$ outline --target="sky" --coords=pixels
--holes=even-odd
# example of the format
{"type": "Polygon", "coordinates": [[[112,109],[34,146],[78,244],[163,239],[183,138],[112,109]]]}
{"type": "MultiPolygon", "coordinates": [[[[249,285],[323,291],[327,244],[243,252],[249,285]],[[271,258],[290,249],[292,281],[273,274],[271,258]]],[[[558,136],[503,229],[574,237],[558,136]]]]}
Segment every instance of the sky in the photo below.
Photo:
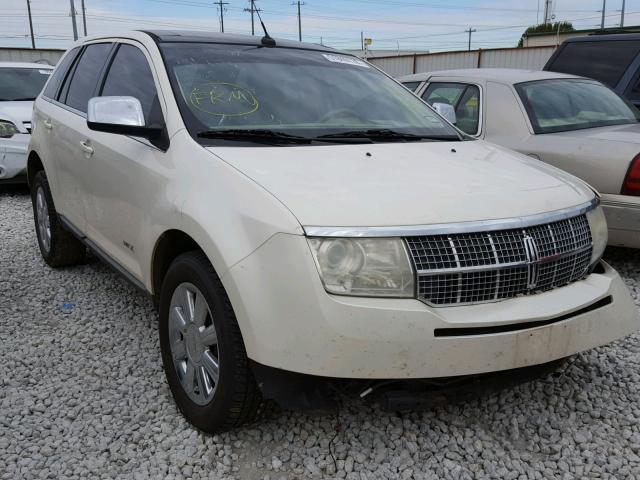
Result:
{"type": "MultiPolygon", "coordinates": [[[[473,27],[472,48],[494,48],[515,46],[525,28],[542,21],[545,0],[305,0],[301,6],[303,41],[320,43],[341,49],[359,49],[361,34],[373,41],[371,48],[375,50],[400,50],[435,51],[463,50],[467,48],[468,36],[465,30],[473,27]]],[[[133,29],[188,29],[220,31],[220,12],[213,0],[84,0],[88,35],[107,34],[133,29]]],[[[73,41],[70,0],[30,0],[37,48],[67,48],[73,41]]],[[[0,47],[31,47],[26,0],[0,0],[0,47]]],[[[292,39],[298,39],[297,2],[289,0],[255,0],[271,36],[292,39]]],[[[600,26],[603,0],[552,0],[555,21],[571,21],[578,30],[600,26]]],[[[224,0],[224,32],[251,34],[251,20],[248,0],[224,0]]],[[[620,26],[622,0],[606,0],[606,27],[620,26]]],[[[624,26],[640,25],[640,0],[626,0],[624,26]]],[[[81,0],[74,0],[79,36],[83,35],[81,0]]],[[[256,21],[256,34],[261,29],[256,21]]]]}

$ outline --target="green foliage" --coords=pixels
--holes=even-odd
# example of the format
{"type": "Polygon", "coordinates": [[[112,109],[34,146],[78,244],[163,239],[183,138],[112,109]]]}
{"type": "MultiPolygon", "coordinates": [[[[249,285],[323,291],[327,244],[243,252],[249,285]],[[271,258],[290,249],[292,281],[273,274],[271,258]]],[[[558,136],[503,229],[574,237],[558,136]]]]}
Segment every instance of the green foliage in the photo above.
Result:
{"type": "Polygon", "coordinates": [[[553,23],[545,24],[541,24],[528,27],[523,34],[520,39],[517,46],[522,48],[524,44],[524,40],[529,34],[544,33],[557,33],[559,28],[560,33],[567,32],[576,31],[571,22],[564,21],[562,22],[553,23]]]}

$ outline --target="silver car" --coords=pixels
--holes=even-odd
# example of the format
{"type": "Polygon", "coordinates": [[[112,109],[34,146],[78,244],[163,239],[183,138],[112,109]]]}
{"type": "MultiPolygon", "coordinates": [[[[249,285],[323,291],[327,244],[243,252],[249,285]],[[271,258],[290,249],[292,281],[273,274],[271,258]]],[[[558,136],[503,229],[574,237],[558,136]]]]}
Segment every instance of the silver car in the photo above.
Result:
{"type": "Polygon", "coordinates": [[[599,82],[581,77],[551,72],[505,69],[463,69],[425,73],[404,77],[399,80],[439,111],[448,115],[457,127],[469,135],[487,140],[546,162],[582,178],[601,193],[609,228],[609,245],[640,247],[640,112],[616,93],[599,82]]]}

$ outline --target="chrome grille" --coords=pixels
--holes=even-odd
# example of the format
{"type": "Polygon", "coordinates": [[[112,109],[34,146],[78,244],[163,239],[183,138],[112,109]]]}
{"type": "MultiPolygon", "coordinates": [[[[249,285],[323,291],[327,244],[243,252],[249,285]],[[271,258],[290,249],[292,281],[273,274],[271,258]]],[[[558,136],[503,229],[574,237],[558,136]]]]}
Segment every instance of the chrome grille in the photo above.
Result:
{"type": "Polygon", "coordinates": [[[432,305],[445,306],[494,301],[545,291],[573,282],[585,276],[588,270],[592,249],[591,233],[586,216],[582,215],[550,223],[517,229],[445,235],[433,235],[405,237],[418,276],[417,297],[432,305]]]}

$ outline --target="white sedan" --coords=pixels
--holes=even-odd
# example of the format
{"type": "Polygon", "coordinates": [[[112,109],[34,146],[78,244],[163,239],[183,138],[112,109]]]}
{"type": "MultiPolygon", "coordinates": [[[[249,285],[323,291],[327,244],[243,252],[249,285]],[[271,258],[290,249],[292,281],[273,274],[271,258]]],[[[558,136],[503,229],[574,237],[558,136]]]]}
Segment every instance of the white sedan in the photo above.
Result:
{"type": "Polygon", "coordinates": [[[417,74],[398,79],[439,111],[450,114],[457,127],[472,137],[484,139],[541,160],[582,178],[601,193],[609,227],[609,245],[640,247],[640,112],[607,87],[596,81],[580,77],[550,72],[507,69],[463,69],[417,74]]]}
{"type": "Polygon", "coordinates": [[[0,62],[0,183],[10,183],[26,181],[26,169],[27,161],[26,156],[31,130],[31,115],[33,107],[33,102],[44,86],[53,70],[52,66],[32,63],[0,62]]]}

